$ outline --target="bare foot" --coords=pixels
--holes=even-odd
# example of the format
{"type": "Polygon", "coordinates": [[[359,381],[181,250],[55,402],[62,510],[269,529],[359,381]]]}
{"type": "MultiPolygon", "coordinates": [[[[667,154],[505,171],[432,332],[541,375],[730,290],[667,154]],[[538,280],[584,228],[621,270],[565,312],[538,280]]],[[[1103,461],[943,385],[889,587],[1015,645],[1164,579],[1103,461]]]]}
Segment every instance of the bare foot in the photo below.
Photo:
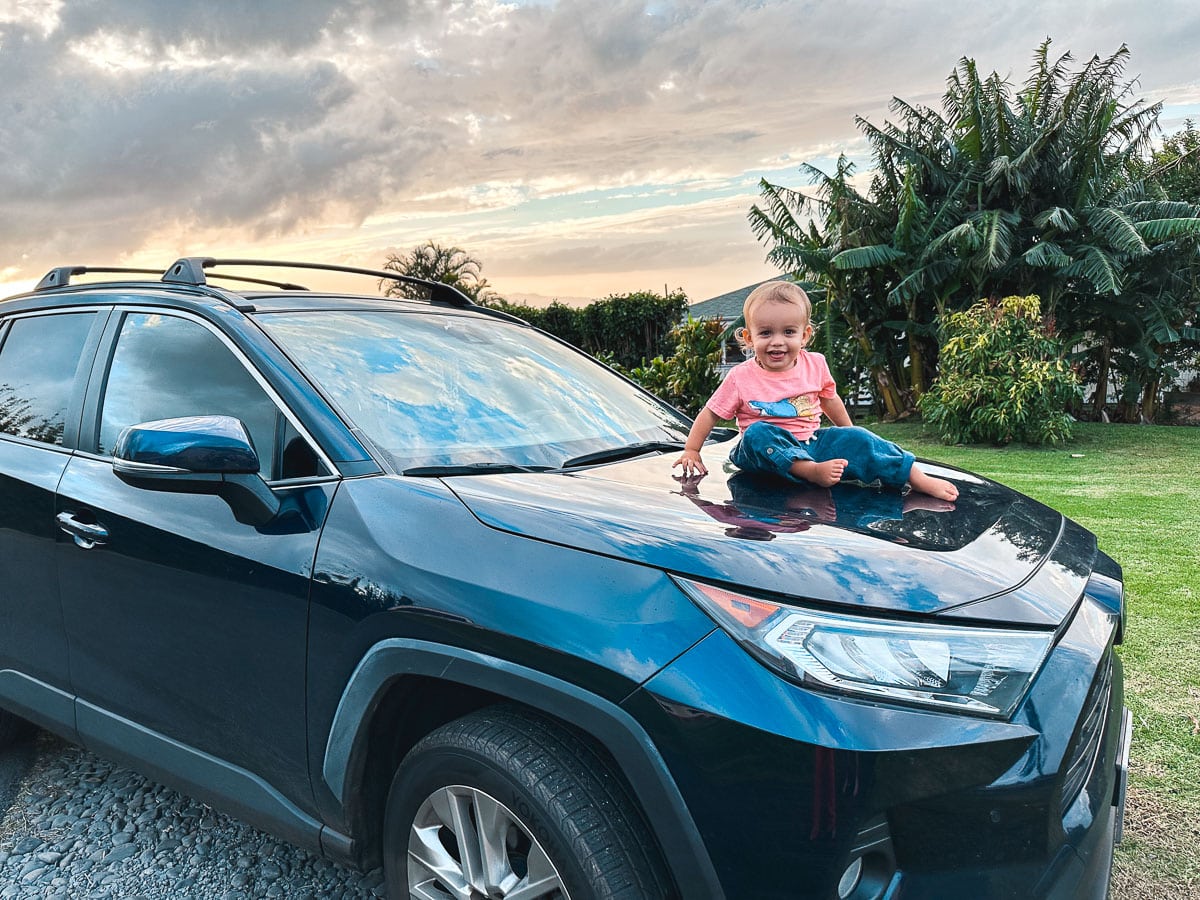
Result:
{"type": "Polygon", "coordinates": [[[914,490],[906,493],[903,499],[903,513],[918,510],[936,512],[946,512],[956,509],[953,501],[943,500],[914,490]]]}
{"type": "Polygon", "coordinates": [[[924,472],[914,465],[910,472],[909,483],[912,489],[942,500],[953,501],[958,498],[958,489],[954,484],[946,480],[931,476],[924,472]]]}
{"type": "Polygon", "coordinates": [[[848,463],[847,459],[834,459],[819,463],[809,460],[794,460],[790,467],[791,474],[822,487],[831,487],[842,479],[845,469],[848,463]]]}

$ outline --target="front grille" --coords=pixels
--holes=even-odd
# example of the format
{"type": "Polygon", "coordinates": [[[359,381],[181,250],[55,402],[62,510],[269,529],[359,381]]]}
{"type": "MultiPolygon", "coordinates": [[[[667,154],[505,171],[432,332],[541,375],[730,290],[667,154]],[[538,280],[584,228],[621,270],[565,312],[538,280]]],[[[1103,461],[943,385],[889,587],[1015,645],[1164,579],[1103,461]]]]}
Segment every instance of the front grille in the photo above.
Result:
{"type": "Polygon", "coordinates": [[[1111,696],[1113,669],[1111,651],[1103,661],[1095,683],[1088,697],[1072,750],[1066,765],[1062,795],[1062,811],[1064,815],[1086,783],[1094,768],[1101,744],[1111,696]]]}

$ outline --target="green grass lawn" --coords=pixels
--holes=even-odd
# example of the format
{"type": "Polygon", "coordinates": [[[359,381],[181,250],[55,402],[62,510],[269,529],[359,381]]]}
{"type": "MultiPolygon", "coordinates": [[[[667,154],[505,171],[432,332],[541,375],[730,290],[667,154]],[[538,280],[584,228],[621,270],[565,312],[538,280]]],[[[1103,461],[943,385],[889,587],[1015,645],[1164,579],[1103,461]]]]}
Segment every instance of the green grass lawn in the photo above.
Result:
{"type": "Polygon", "coordinates": [[[1053,449],[943,445],[918,424],[869,424],[873,430],[924,457],[968,469],[1013,487],[1057,509],[1097,534],[1100,547],[1124,567],[1128,613],[1126,640],[1120,651],[1126,677],[1126,701],[1135,718],[1125,841],[1118,850],[1113,883],[1113,898],[1200,898],[1200,598],[1200,428],[1078,424],[1071,444],[1053,449]]]}

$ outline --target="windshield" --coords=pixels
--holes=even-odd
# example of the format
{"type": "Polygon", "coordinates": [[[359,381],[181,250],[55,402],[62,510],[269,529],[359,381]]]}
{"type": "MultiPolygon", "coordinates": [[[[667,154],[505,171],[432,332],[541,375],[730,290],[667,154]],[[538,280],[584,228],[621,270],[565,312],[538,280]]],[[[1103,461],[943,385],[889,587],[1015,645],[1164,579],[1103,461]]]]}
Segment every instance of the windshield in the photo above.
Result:
{"type": "Polygon", "coordinates": [[[529,328],[490,317],[439,312],[357,310],[261,313],[257,320],[339,407],[341,412],[387,455],[395,469],[487,463],[557,467],[570,458],[640,442],[685,440],[689,422],[669,407],[645,395],[594,360],[529,328]]]}

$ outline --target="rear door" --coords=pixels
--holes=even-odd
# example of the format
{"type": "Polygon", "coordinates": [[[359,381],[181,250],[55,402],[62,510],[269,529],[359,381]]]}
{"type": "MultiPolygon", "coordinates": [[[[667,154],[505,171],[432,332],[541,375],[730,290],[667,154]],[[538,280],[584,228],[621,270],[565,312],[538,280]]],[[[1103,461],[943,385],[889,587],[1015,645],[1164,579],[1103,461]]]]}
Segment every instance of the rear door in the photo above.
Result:
{"type": "Polygon", "coordinates": [[[0,324],[0,698],[6,706],[59,732],[71,735],[75,725],[70,695],[69,654],[53,561],[56,536],[54,493],[71,456],[86,379],[106,313],[93,310],[70,310],[56,313],[43,312],[13,318],[0,324]]]}
{"type": "Polygon", "coordinates": [[[79,731],[85,742],[141,759],[157,746],[183,751],[207,767],[233,767],[231,784],[251,772],[303,807],[311,807],[305,752],[305,666],[309,583],[319,530],[337,481],[250,363],[215,326],[190,313],[128,308],[112,315],[89,393],[80,453],[70,460],[59,487],[57,514],[69,518],[76,536],[61,535],[57,551],[62,597],[73,654],[73,686],[79,697],[79,731]],[[111,453],[120,429],[139,422],[194,415],[233,415],[247,426],[263,465],[263,474],[281,500],[305,514],[259,527],[239,523],[219,496],[146,490],[126,484],[112,473],[111,453]],[[81,526],[98,539],[76,539],[81,526]]]}

